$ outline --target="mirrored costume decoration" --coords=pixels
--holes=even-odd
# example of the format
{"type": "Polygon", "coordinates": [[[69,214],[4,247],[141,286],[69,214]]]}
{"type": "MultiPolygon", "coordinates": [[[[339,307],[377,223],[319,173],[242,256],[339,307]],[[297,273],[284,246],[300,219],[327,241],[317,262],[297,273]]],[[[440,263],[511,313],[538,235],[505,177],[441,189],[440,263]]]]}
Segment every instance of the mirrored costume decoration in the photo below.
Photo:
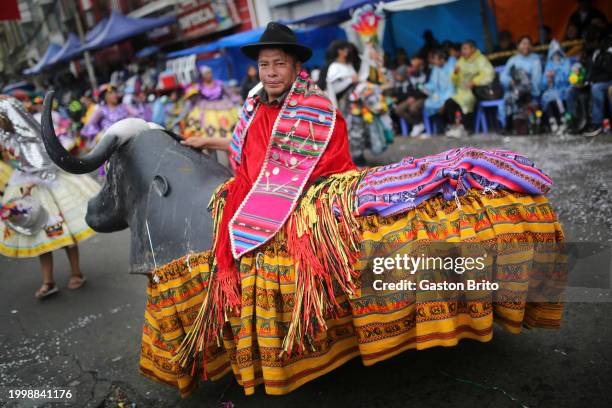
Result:
{"type": "Polygon", "coordinates": [[[383,53],[378,38],[378,32],[380,23],[383,18],[382,10],[376,10],[369,4],[355,11],[352,17],[352,27],[359,35],[364,46],[361,65],[359,72],[359,82],[349,96],[350,107],[347,122],[349,136],[351,155],[354,159],[362,159],[364,151],[368,148],[375,155],[381,154],[393,140],[392,123],[389,113],[389,108],[382,90],[385,80],[383,69],[383,53]]]}
{"type": "Polygon", "coordinates": [[[63,247],[74,245],[94,234],[85,221],[87,201],[97,193],[99,186],[94,180],[87,176],[76,176],[60,171],[47,155],[41,137],[40,124],[24,108],[18,100],[7,96],[0,96],[0,149],[4,163],[0,170],[2,174],[10,173],[1,201],[0,214],[0,254],[11,257],[33,257],[63,247]],[[5,170],[7,163],[13,171],[5,170]]]}

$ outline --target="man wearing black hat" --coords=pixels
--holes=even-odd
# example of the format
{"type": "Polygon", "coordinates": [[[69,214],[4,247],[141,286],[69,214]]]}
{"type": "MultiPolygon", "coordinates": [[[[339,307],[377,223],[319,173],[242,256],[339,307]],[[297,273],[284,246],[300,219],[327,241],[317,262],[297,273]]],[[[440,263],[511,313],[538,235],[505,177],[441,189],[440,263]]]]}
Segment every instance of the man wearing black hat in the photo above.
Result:
{"type": "Polygon", "coordinates": [[[235,179],[229,184],[221,224],[218,230],[216,253],[217,262],[221,270],[232,270],[236,259],[267,241],[279,230],[294,207],[301,193],[311,182],[319,177],[355,169],[349,152],[347,131],[345,121],[324,93],[302,71],[302,64],[310,58],[312,51],[307,47],[298,43],[296,36],[290,28],[272,21],[257,42],[240,48],[247,57],[257,61],[261,89],[245,101],[238,124],[231,139],[191,137],[182,143],[196,148],[229,149],[235,172],[235,179]],[[257,216],[270,221],[265,226],[257,225],[257,216]],[[278,199],[278,190],[287,193],[278,199]]]}

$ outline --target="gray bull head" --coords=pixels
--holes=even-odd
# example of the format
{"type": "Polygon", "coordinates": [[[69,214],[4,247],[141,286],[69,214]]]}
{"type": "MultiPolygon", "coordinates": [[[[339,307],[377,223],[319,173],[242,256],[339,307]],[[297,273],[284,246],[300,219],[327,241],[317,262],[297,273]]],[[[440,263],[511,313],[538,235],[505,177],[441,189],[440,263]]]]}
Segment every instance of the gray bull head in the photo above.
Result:
{"type": "Polygon", "coordinates": [[[97,232],[110,232],[131,228],[130,273],[148,273],[154,268],[154,256],[158,267],[188,253],[206,250],[212,247],[212,219],[207,210],[207,205],[215,188],[230,177],[230,172],[207,155],[180,144],[178,136],[164,130],[150,129],[146,122],[139,120],[131,120],[110,128],[93,151],[82,157],[74,157],[64,149],[55,134],[51,117],[53,94],[52,90],[45,97],[42,119],[42,133],[45,147],[50,157],[61,169],[74,174],[85,174],[94,171],[108,161],[107,176],[100,192],[88,202],[86,223],[97,232]]]}

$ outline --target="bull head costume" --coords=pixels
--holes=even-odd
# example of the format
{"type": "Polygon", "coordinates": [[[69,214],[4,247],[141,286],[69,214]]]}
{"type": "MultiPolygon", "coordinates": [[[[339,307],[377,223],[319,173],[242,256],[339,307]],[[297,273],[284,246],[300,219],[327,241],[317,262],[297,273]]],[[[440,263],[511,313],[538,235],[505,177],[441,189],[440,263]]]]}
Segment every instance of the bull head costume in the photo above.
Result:
{"type": "Polygon", "coordinates": [[[51,117],[52,91],[45,96],[42,124],[43,141],[51,159],[62,169],[73,174],[84,174],[94,171],[106,162],[108,167],[107,177],[99,194],[89,201],[86,220],[91,228],[99,232],[111,232],[131,228],[130,273],[149,273],[156,265],[161,265],[192,251],[196,252],[208,249],[212,242],[212,220],[205,207],[216,187],[230,176],[230,172],[206,155],[180,144],[178,136],[140,119],[130,119],[119,122],[109,128],[93,151],[81,157],[75,157],[65,150],[55,135],[51,117]]]}

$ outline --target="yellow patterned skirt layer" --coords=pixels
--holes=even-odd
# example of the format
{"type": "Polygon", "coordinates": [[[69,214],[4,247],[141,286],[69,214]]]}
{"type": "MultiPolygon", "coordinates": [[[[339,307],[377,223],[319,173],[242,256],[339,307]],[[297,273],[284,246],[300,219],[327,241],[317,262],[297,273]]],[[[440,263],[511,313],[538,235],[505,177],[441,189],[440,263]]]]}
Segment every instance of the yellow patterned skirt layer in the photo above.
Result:
{"type": "MultiPolygon", "coordinates": [[[[284,229],[258,251],[242,257],[239,264],[241,281],[242,304],[239,316],[229,316],[220,341],[206,349],[206,366],[182,368],[172,359],[186,334],[192,327],[207,293],[213,262],[211,252],[187,256],[157,270],[158,282],[149,283],[140,366],[143,375],[176,386],[184,397],[197,385],[200,370],[205,369],[208,379],[215,380],[231,372],[248,395],[254,393],[256,385],[263,384],[267,394],[285,394],[358,356],[365,365],[371,365],[410,349],[420,350],[437,346],[456,346],[462,338],[485,342],[492,339],[494,321],[512,333],[519,333],[522,327],[559,327],[562,315],[561,293],[568,259],[553,251],[533,251],[535,244],[561,244],[565,237],[547,198],[499,191],[493,195],[471,190],[457,202],[434,198],[407,212],[387,218],[372,216],[357,218],[361,237],[359,257],[352,267],[355,272],[355,290],[350,294],[336,297],[338,307],[333,317],[326,314],[324,329],[314,338],[309,338],[300,352],[288,354],[283,344],[293,318],[296,299],[300,299],[295,263],[287,249],[288,231],[284,229]],[[497,252],[485,262],[486,268],[472,276],[477,280],[494,280],[500,284],[499,290],[428,290],[418,288],[421,281],[440,281],[439,271],[432,270],[406,274],[396,268],[379,275],[372,272],[376,257],[430,253],[429,249],[441,243],[452,243],[454,247],[440,250],[474,252],[473,247],[457,247],[463,243],[477,243],[480,249],[495,247],[497,252]],[[417,290],[374,290],[373,281],[380,278],[390,281],[411,280],[417,283],[417,290]]],[[[461,279],[469,277],[469,271],[461,279]]]]}

